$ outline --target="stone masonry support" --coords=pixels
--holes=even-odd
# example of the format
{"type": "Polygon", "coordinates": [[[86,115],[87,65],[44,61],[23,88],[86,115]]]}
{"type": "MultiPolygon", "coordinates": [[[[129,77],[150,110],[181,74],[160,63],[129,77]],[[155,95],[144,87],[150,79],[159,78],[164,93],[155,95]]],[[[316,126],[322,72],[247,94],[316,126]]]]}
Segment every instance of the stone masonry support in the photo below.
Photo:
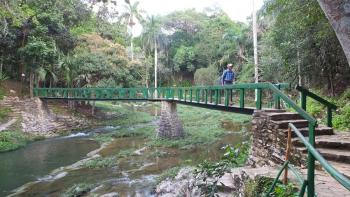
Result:
{"type": "Polygon", "coordinates": [[[184,135],[182,124],[177,114],[177,107],[176,102],[170,101],[162,101],[161,104],[161,115],[157,131],[157,137],[160,138],[176,138],[183,137],[184,135]]]}

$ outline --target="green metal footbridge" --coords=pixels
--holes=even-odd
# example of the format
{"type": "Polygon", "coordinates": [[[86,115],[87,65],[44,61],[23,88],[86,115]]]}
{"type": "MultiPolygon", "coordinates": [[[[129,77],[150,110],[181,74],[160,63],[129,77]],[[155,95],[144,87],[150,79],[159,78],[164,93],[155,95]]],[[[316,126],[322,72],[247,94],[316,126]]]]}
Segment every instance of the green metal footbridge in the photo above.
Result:
{"type": "Polygon", "coordinates": [[[304,119],[308,121],[308,135],[310,139],[306,140],[299,130],[291,123],[289,125],[289,133],[294,132],[299,137],[306,147],[308,151],[307,175],[306,180],[298,174],[296,169],[291,165],[287,159],[266,196],[270,196],[282,172],[290,169],[298,178],[301,185],[299,196],[304,196],[306,192],[308,197],[315,196],[315,161],[317,160],[330,175],[347,189],[350,190],[350,180],[338,171],[323,158],[315,148],[315,128],[317,125],[317,120],[306,112],[306,102],[307,98],[311,98],[325,105],[327,109],[327,125],[332,127],[332,110],[336,110],[336,106],[332,104],[302,87],[295,88],[301,93],[300,106],[295,103],[288,95],[283,92],[284,89],[290,89],[290,84],[254,83],[247,83],[245,84],[236,84],[227,86],[179,87],[139,88],[34,88],[34,95],[42,99],[65,100],[74,100],[81,101],[85,100],[104,101],[169,101],[189,105],[232,112],[246,114],[253,114],[254,110],[269,109],[269,108],[280,109],[282,103],[301,115],[304,119]],[[256,91],[256,98],[253,98],[255,94],[256,91]]]}

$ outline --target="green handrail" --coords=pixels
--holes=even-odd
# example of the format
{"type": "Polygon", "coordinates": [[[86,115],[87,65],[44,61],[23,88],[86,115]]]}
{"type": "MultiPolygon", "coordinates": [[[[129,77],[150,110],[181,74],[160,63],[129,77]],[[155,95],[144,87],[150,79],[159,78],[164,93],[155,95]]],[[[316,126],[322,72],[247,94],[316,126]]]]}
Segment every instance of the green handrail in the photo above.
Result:
{"type": "Polygon", "coordinates": [[[350,190],[350,180],[333,167],[332,165],[328,163],[320,153],[309,143],[295,126],[291,123],[289,123],[289,127],[293,130],[292,131],[296,133],[306,147],[311,153],[316,160],[318,160],[322,167],[336,180],[347,189],[350,190]]]}
{"type": "Polygon", "coordinates": [[[321,97],[311,92],[305,88],[301,86],[296,86],[296,90],[300,91],[301,93],[301,99],[300,97],[301,102],[301,106],[306,112],[306,107],[307,97],[309,97],[319,102],[327,107],[327,126],[332,127],[332,110],[336,110],[337,108],[337,106],[321,97]]]}
{"type": "Polygon", "coordinates": [[[288,97],[280,90],[274,85],[270,83],[269,85],[271,90],[279,97],[285,102],[288,104],[304,118],[310,123],[315,126],[316,126],[317,122],[316,119],[311,116],[304,110],[297,105],[293,100],[288,97]]]}

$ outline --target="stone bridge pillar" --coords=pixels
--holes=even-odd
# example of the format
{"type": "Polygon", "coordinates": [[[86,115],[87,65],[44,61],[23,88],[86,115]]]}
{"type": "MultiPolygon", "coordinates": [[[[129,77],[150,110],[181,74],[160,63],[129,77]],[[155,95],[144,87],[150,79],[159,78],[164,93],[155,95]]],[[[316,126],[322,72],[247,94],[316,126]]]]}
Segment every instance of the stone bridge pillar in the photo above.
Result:
{"type": "Polygon", "coordinates": [[[160,138],[176,138],[183,137],[184,135],[183,128],[181,122],[178,117],[177,113],[176,102],[170,101],[162,101],[161,104],[161,115],[160,120],[157,131],[157,137],[160,138]]]}

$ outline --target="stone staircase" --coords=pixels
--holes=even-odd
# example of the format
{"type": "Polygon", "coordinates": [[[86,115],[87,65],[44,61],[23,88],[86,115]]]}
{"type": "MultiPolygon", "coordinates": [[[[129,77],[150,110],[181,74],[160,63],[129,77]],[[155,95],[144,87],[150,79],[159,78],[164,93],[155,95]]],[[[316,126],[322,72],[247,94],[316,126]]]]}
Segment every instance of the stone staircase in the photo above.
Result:
{"type": "Polygon", "coordinates": [[[2,107],[11,109],[11,112],[8,119],[17,118],[21,117],[21,111],[18,106],[21,105],[21,102],[18,97],[4,97],[4,99],[0,101],[0,106],[2,107]]]}
{"type": "MultiPolygon", "coordinates": [[[[342,133],[337,133],[333,131],[333,128],[322,125],[319,125],[315,130],[315,146],[322,156],[332,164],[337,169],[346,176],[350,178],[350,132],[342,133]]],[[[278,129],[284,129],[286,133],[287,131],[289,121],[294,124],[304,136],[308,139],[308,121],[304,120],[298,113],[279,111],[281,112],[269,113],[266,114],[270,117],[270,121],[275,124],[278,129]]],[[[304,145],[294,132],[292,132],[292,143],[295,148],[300,151],[306,156],[307,150],[304,145]]]]}

